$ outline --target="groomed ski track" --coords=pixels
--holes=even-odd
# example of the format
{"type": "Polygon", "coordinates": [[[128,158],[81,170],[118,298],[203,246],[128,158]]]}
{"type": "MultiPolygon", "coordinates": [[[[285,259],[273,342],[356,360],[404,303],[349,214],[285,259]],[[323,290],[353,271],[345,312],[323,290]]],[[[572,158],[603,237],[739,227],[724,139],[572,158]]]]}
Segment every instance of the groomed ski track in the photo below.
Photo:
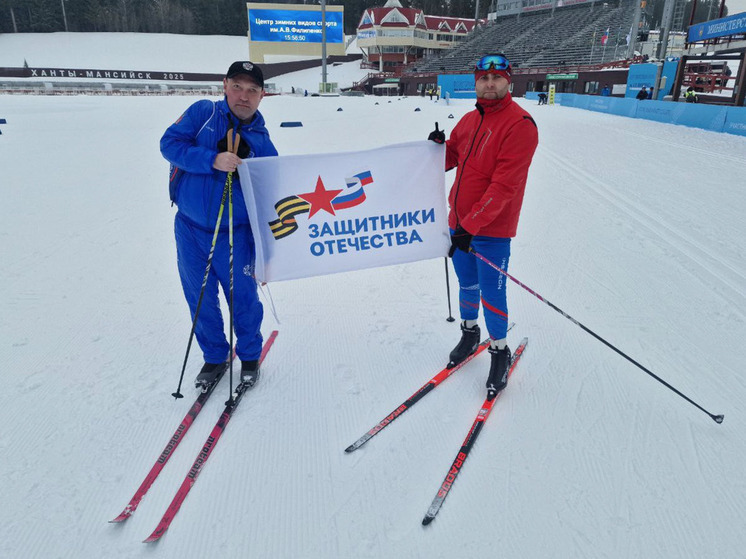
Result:
{"type": "MultiPolygon", "coordinates": [[[[158,521],[222,410],[228,392],[226,376],[132,518],[119,527],[107,523],[130,497],[193,399],[173,400],[190,324],[177,275],[165,163],[157,152],[160,135],[193,98],[3,97],[2,102],[0,237],[4,264],[0,273],[0,426],[0,475],[4,505],[0,509],[0,558],[189,558],[227,556],[258,558],[517,557],[738,559],[746,548],[743,520],[746,413],[746,239],[745,138],[520,101],[534,115],[541,133],[509,272],[726,420],[719,426],[512,283],[508,285],[513,345],[528,335],[532,346],[494,409],[436,522],[425,531],[420,521],[484,397],[489,356],[485,352],[357,452],[345,455],[345,447],[443,367],[459,333],[447,318],[443,260],[274,284],[270,286],[282,323],[276,326],[265,304],[265,331],[281,330],[256,388],[246,397],[164,539],[152,548],[140,543],[158,521]]],[[[364,148],[426,138],[436,120],[448,131],[472,105],[463,101],[446,106],[423,99],[271,97],[261,107],[281,154],[364,148]],[[303,120],[303,129],[279,128],[284,120],[303,120]]],[[[188,388],[201,363],[196,351],[186,375],[188,388]]],[[[456,310],[456,277],[450,276],[456,310]]]]}

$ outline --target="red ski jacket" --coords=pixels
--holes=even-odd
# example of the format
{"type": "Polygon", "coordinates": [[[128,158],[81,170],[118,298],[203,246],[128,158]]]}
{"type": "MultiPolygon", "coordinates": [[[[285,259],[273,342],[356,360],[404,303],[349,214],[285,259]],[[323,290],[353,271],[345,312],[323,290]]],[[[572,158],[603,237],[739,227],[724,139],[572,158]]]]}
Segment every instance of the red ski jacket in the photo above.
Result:
{"type": "Polygon", "coordinates": [[[453,230],[459,225],[473,235],[508,238],[515,237],[529,168],[538,143],[538,132],[535,123],[529,114],[515,103],[509,93],[502,100],[480,100],[477,104],[477,109],[466,114],[455,127],[446,143],[446,170],[458,167],[455,180],[449,195],[449,225],[453,230]]]}

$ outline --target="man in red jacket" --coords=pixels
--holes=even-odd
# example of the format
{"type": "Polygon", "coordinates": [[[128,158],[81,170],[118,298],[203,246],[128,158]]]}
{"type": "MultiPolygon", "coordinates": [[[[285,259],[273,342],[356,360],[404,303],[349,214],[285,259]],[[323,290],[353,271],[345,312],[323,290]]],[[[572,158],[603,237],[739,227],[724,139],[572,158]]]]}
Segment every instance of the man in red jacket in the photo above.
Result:
{"type": "Polygon", "coordinates": [[[450,211],[449,218],[452,246],[449,252],[458,278],[462,339],[450,354],[450,367],[460,363],[475,351],[480,341],[480,330],[477,321],[481,301],[490,338],[491,366],[487,383],[488,395],[494,396],[506,386],[511,353],[506,343],[508,316],[506,293],[506,277],[474,256],[471,248],[507,272],[511,239],[516,233],[529,167],[538,143],[537,127],[531,116],[514,102],[510,94],[511,65],[504,55],[498,54],[481,57],[475,67],[476,110],[469,112],[459,121],[446,142],[444,133],[436,129],[428,138],[438,143],[446,143],[446,170],[458,168],[449,197],[450,211]]]}

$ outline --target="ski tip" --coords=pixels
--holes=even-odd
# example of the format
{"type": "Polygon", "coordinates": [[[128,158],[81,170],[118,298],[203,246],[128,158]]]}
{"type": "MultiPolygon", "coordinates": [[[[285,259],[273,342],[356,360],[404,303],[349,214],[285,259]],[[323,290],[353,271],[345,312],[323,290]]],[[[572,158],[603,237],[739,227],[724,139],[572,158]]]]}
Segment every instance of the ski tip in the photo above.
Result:
{"type": "Polygon", "coordinates": [[[434,517],[428,515],[423,518],[422,523],[423,526],[426,526],[430,524],[434,518],[434,517]]]}
{"type": "Polygon", "coordinates": [[[161,535],[157,535],[154,533],[144,540],[143,539],[143,543],[152,543],[157,541],[160,539],[161,535]]]}
{"type": "MultiPolygon", "coordinates": [[[[159,526],[151,533],[151,535],[142,542],[144,543],[152,543],[158,541],[165,533],[168,527],[169,526],[159,526]]],[[[170,525],[170,520],[169,523],[170,525]]]]}
{"type": "Polygon", "coordinates": [[[119,515],[119,516],[113,519],[108,521],[110,523],[115,523],[115,524],[124,522],[128,517],[127,515],[119,515]]]}
{"type": "Polygon", "coordinates": [[[366,439],[361,442],[360,440],[359,440],[349,446],[345,449],[345,453],[351,453],[357,450],[363,446],[363,444],[369,440],[369,438],[366,439]]]}
{"type": "Polygon", "coordinates": [[[722,423],[724,419],[724,415],[720,414],[722,415],[711,416],[714,421],[719,424],[723,424],[722,423]]]}

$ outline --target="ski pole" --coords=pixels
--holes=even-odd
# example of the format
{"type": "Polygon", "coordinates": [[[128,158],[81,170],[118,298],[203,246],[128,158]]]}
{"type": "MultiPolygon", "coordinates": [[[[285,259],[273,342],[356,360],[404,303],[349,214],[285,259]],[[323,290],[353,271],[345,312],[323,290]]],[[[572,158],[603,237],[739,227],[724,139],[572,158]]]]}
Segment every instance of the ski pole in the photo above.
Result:
{"type": "Polygon", "coordinates": [[[533,295],[538,299],[566,318],[624,358],[650,376],[697,408],[705,413],[718,424],[723,423],[724,415],[714,415],[648,369],[593,331],[530,288],[471,248],[470,247],[469,251],[488,265],[533,295]]]}
{"type": "Polygon", "coordinates": [[[205,291],[219,233],[219,229],[227,195],[229,188],[228,180],[226,180],[223,191],[212,241],[210,251],[208,255],[207,262],[200,293],[193,320],[190,334],[177,389],[172,395],[175,399],[184,398],[180,391],[184,376],[189,354],[193,339],[199,314],[205,291]]]}
{"type": "Polygon", "coordinates": [[[453,316],[452,317],[451,305],[450,284],[449,279],[448,258],[444,256],[445,267],[446,287],[447,291],[448,313],[448,317],[446,320],[449,322],[454,322],[455,320],[453,316]]]}
{"type": "MultiPolygon", "coordinates": [[[[234,347],[233,343],[234,331],[234,269],[233,260],[234,256],[233,233],[233,183],[232,179],[233,173],[229,172],[226,180],[228,188],[228,206],[229,252],[229,312],[230,348],[234,347]]],[[[227,138],[227,145],[228,149],[231,153],[236,154],[240,140],[236,141],[233,129],[229,128],[227,138]]],[[[229,366],[229,398],[225,405],[233,405],[233,359],[231,359],[229,366]]]]}

